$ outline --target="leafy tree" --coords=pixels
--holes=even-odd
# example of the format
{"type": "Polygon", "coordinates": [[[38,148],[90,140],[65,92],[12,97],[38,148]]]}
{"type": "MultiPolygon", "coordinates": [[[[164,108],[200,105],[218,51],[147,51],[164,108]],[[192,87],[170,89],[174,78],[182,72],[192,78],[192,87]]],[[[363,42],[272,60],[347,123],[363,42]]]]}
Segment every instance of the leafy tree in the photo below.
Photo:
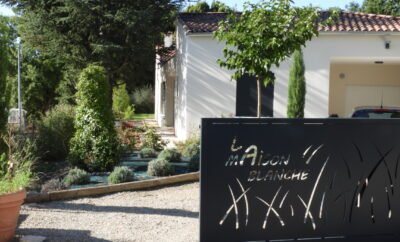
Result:
{"type": "Polygon", "coordinates": [[[365,0],[363,3],[362,8],[363,12],[379,14],[393,15],[397,16],[400,15],[400,1],[398,0],[365,0]]]}
{"type": "Polygon", "coordinates": [[[103,67],[97,66],[89,66],[81,72],[79,82],[77,88],[77,106],[74,126],[76,130],[74,136],[71,140],[70,147],[69,161],[74,165],[93,171],[110,171],[118,162],[117,156],[118,154],[118,148],[117,135],[114,126],[113,116],[107,96],[109,87],[106,76],[106,72],[103,67]]]}
{"type": "Polygon", "coordinates": [[[303,59],[303,55],[301,50],[296,50],[293,55],[293,63],[290,72],[288,94],[288,103],[287,114],[288,118],[303,118],[304,116],[305,96],[306,92],[305,73],[305,68],[303,59]]]}
{"type": "Polygon", "coordinates": [[[358,3],[352,2],[348,5],[345,7],[350,11],[355,11],[368,13],[389,15],[400,16],[400,1],[398,0],[364,0],[364,1],[361,6],[358,3]]]}
{"type": "Polygon", "coordinates": [[[220,1],[213,1],[210,8],[210,12],[230,12],[234,11],[234,9],[228,6],[222,2],[220,1]]]}
{"type": "MultiPolygon", "coordinates": [[[[83,0],[79,1],[59,0],[54,1],[40,0],[0,0],[0,3],[15,7],[22,16],[22,23],[24,27],[21,31],[23,39],[37,49],[40,53],[54,57],[61,56],[69,64],[78,69],[82,69],[89,64],[97,64],[105,67],[108,81],[110,85],[115,85],[118,79],[127,82],[129,87],[133,83],[143,83],[152,75],[154,66],[155,46],[162,42],[161,33],[168,31],[174,21],[172,12],[176,11],[177,5],[182,1],[172,0],[133,0],[127,1],[113,0],[109,1],[97,0],[83,0]]],[[[111,99],[112,88],[109,94],[111,99]]]]}
{"type": "Polygon", "coordinates": [[[261,85],[267,85],[274,82],[275,76],[271,69],[274,65],[278,67],[285,58],[291,56],[295,50],[300,49],[309,40],[313,37],[319,35],[315,23],[319,18],[319,14],[316,8],[312,7],[300,8],[293,8],[291,0],[272,0],[268,1],[261,1],[255,4],[245,3],[244,10],[241,15],[233,13],[228,16],[226,20],[219,23],[219,29],[213,35],[221,41],[225,41],[227,46],[223,49],[224,59],[217,60],[219,65],[228,69],[235,70],[232,79],[239,80],[237,79],[244,75],[256,76],[258,93],[257,116],[260,117],[261,111],[261,85]]]}
{"type": "Polygon", "coordinates": [[[197,4],[189,6],[184,10],[184,12],[193,13],[212,12],[232,12],[233,10],[233,8],[231,8],[222,2],[220,1],[213,1],[211,5],[211,6],[205,1],[198,1],[197,4]]]}
{"type": "Polygon", "coordinates": [[[210,7],[206,1],[199,1],[197,4],[189,6],[184,10],[184,12],[193,13],[209,12],[210,11],[210,7]]]}
{"type": "Polygon", "coordinates": [[[359,3],[355,2],[350,2],[347,6],[346,4],[346,9],[351,12],[359,12],[361,11],[361,7],[359,3]]]}
{"type": "Polygon", "coordinates": [[[6,34],[8,29],[6,23],[5,25],[4,21],[0,21],[0,90],[3,90],[0,94],[0,132],[3,131],[5,124],[6,124],[8,115],[7,116],[8,101],[7,96],[5,91],[7,86],[8,63],[9,50],[7,36],[6,34]]]}

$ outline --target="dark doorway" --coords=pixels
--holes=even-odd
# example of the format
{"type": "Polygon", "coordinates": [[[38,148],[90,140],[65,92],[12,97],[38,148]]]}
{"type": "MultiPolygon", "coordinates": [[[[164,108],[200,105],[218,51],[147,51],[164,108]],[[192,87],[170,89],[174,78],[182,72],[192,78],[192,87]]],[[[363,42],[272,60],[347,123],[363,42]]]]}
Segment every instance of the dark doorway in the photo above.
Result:
{"type": "MultiPolygon", "coordinates": [[[[257,85],[255,77],[246,75],[242,77],[237,81],[236,107],[236,116],[240,116],[255,117],[257,116],[257,85]]],[[[273,84],[269,84],[266,88],[263,84],[262,87],[262,107],[261,116],[268,117],[273,117],[273,106],[274,92],[274,88],[273,84]]]]}

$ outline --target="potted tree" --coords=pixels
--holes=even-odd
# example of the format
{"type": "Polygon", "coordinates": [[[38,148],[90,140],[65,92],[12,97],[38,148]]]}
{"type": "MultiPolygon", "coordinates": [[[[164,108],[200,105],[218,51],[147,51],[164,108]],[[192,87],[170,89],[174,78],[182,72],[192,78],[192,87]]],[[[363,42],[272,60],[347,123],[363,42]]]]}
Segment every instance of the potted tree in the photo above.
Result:
{"type": "Polygon", "coordinates": [[[9,241],[13,239],[15,232],[19,215],[21,205],[26,197],[26,192],[25,188],[28,186],[32,179],[31,167],[34,160],[34,154],[32,151],[33,144],[28,140],[21,140],[10,134],[2,137],[8,148],[8,153],[4,153],[0,154],[0,242],[9,241]]]}

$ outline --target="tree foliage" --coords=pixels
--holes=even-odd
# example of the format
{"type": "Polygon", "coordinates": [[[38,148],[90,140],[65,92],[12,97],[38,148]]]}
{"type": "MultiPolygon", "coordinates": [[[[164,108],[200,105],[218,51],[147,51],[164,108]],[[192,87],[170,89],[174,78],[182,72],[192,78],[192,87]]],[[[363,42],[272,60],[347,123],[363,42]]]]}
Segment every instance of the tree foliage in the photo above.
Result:
{"type": "Polygon", "coordinates": [[[364,1],[361,6],[357,2],[352,2],[348,5],[346,7],[349,11],[360,12],[370,13],[375,14],[382,14],[387,15],[400,16],[400,1],[398,0],[364,0],[364,1]]]}
{"type": "Polygon", "coordinates": [[[74,136],[71,140],[69,161],[74,165],[93,171],[110,171],[117,164],[118,146],[117,136],[114,127],[113,117],[109,102],[108,95],[107,95],[109,87],[106,77],[106,73],[103,67],[97,66],[89,66],[81,72],[78,85],[77,100],[78,108],[77,106],[74,125],[76,130],[74,136]]]}
{"type": "Polygon", "coordinates": [[[220,1],[213,1],[211,5],[211,6],[205,1],[200,1],[196,3],[198,4],[188,6],[184,11],[185,12],[193,13],[212,12],[231,12],[235,10],[224,3],[220,1]]]}
{"type": "Polygon", "coordinates": [[[176,11],[176,4],[181,1],[167,0],[131,0],[127,1],[113,0],[109,1],[97,0],[83,0],[79,1],[59,0],[54,1],[40,0],[0,0],[0,3],[15,6],[21,15],[23,28],[21,29],[22,37],[41,53],[54,57],[61,56],[68,63],[78,69],[82,69],[89,64],[97,64],[105,67],[109,83],[113,85],[119,80],[127,81],[129,87],[137,83],[142,83],[152,75],[154,66],[155,46],[161,42],[161,33],[168,31],[174,21],[172,12],[176,11]]]}
{"type": "Polygon", "coordinates": [[[7,121],[8,113],[7,115],[8,101],[8,96],[6,91],[7,89],[7,78],[9,62],[8,55],[9,57],[9,41],[7,37],[8,28],[5,21],[0,21],[0,90],[2,90],[0,94],[0,134],[2,132],[7,121]]]}
{"type": "Polygon", "coordinates": [[[315,23],[319,18],[319,14],[318,9],[313,7],[297,8],[292,7],[292,1],[284,0],[273,0],[269,1],[261,1],[255,4],[245,4],[242,15],[233,13],[228,16],[226,20],[219,23],[219,29],[213,35],[221,41],[225,41],[227,46],[223,49],[224,59],[217,60],[219,65],[228,69],[235,70],[234,74],[232,78],[237,81],[241,76],[246,75],[255,76],[258,83],[258,103],[257,114],[260,118],[261,110],[261,83],[267,85],[274,82],[275,76],[271,69],[274,66],[278,67],[283,60],[292,55],[294,51],[301,48],[308,41],[313,37],[319,35],[315,23]]]}
{"type": "Polygon", "coordinates": [[[288,118],[304,118],[305,96],[306,92],[305,73],[305,68],[303,59],[303,55],[301,50],[296,50],[293,55],[293,63],[290,72],[288,92],[288,101],[287,114],[288,118]]]}

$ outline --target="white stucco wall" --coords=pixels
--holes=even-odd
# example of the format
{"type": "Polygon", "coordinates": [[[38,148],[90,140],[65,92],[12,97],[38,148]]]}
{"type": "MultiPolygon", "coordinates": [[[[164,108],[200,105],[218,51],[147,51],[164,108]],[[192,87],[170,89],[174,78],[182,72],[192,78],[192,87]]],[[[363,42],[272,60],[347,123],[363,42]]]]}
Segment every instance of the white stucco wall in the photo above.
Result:
{"type": "MultiPolygon", "coordinates": [[[[324,118],[329,116],[329,86],[330,64],[334,61],[341,61],[346,60],[351,61],[354,59],[367,58],[373,60],[386,57],[400,57],[400,35],[367,34],[343,33],[321,33],[320,36],[307,43],[306,47],[303,51],[306,70],[307,94],[306,93],[305,118],[324,118]],[[385,49],[385,41],[391,41],[391,49],[385,49]]],[[[277,78],[275,85],[274,113],[274,117],[286,117],[287,95],[287,89],[290,61],[285,61],[276,72],[277,78]]]]}
{"type": "Polygon", "coordinates": [[[188,52],[188,40],[182,27],[182,25],[178,24],[176,34],[176,67],[175,98],[175,115],[174,119],[175,135],[180,139],[186,139],[187,135],[187,97],[187,74],[188,52]]]}
{"type": "MultiPolygon", "coordinates": [[[[223,57],[222,50],[224,45],[213,39],[211,34],[204,34],[182,35],[182,29],[178,27],[177,81],[178,95],[175,106],[175,125],[176,135],[183,140],[192,132],[198,129],[202,117],[218,117],[235,115],[236,103],[236,82],[229,79],[233,72],[222,68],[216,63],[217,59],[223,57]]],[[[306,48],[303,49],[306,72],[307,92],[306,97],[305,118],[324,118],[329,116],[329,71],[331,62],[334,61],[364,57],[379,59],[385,57],[400,57],[400,35],[332,33],[321,33],[320,36],[307,43],[306,48]],[[391,40],[391,49],[385,49],[385,44],[387,40],[391,40]]],[[[274,96],[274,117],[286,117],[287,95],[287,88],[291,59],[282,62],[279,68],[274,68],[276,78],[274,96]]]]}
{"type": "Polygon", "coordinates": [[[186,133],[198,132],[201,118],[206,117],[221,117],[234,116],[236,107],[236,82],[230,79],[232,72],[222,68],[217,63],[217,59],[222,58],[223,54],[222,52],[224,44],[220,43],[208,36],[204,36],[188,35],[188,52],[187,75],[187,125],[188,129],[186,133]]]}

